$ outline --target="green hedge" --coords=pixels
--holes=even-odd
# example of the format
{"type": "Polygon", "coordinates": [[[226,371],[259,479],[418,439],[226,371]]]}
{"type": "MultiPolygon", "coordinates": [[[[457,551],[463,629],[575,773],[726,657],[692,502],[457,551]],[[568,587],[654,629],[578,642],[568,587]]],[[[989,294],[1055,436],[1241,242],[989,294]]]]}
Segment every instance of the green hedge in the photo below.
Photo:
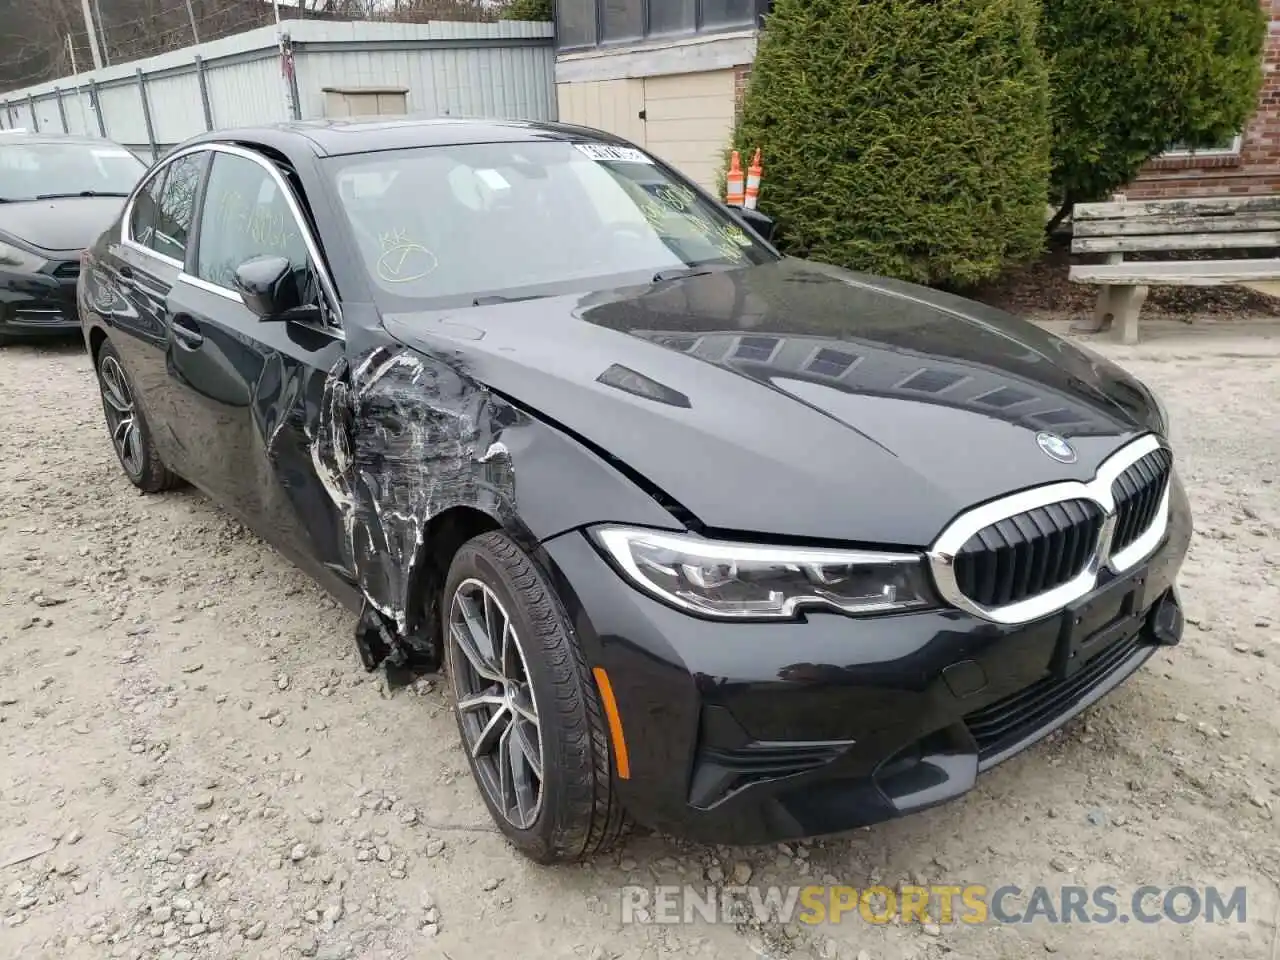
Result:
{"type": "Polygon", "coordinates": [[[1007,264],[1036,256],[1043,243],[1049,167],[1048,78],[1036,38],[1040,13],[1039,0],[775,0],[750,78],[735,142],[745,162],[756,145],[764,149],[765,176],[760,207],[778,220],[780,242],[787,252],[843,266],[925,283],[963,285],[989,278],[1007,264]]]}
{"type": "Polygon", "coordinates": [[[501,19],[512,20],[543,21],[549,21],[553,20],[552,0],[511,0],[500,13],[501,19]]]}
{"type": "Polygon", "coordinates": [[[1055,198],[1069,202],[1101,199],[1133,178],[1144,162],[1179,142],[1204,146],[1238,134],[1257,105],[1267,18],[1255,0],[1046,0],[1042,45],[1051,67],[1053,146],[1053,179],[1055,198]]]}

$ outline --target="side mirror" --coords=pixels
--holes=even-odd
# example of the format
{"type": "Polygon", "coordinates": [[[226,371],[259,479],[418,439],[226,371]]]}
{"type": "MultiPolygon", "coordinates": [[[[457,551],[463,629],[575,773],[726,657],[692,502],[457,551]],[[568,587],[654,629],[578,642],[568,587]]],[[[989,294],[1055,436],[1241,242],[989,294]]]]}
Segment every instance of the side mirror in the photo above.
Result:
{"type": "Polygon", "coordinates": [[[772,242],[775,226],[773,219],[757,210],[747,208],[737,205],[726,205],[740,217],[757,233],[767,242],[772,242]]]}
{"type": "Polygon", "coordinates": [[[313,318],[318,310],[314,305],[303,304],[297,274],[287,258],[265,254],[240,264],[235,273],[235,286],[246,306],[262,321],[303,320],[313,318]]]}

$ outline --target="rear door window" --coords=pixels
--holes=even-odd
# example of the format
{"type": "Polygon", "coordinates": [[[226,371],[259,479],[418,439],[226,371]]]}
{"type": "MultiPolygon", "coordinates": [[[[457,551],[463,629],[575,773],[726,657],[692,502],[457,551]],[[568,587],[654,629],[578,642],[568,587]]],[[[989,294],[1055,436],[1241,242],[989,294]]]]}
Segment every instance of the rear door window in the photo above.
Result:
{"type": "Polygon", "coordinates": [[[171,164],[157,207],[153,239],[149,245],[158,253],[180,262],[185,262],[188,240],[194,216],[196,197],[208,158],[207,151],[183,156],[171,164]]]}
{"type": "Polygon", "coordinates": [[[152,248],[155,230],[157,212],[168,168],[167,167],[156,172],[143,186],[135,196],[128,223],[128,239],[145,247],[152,248]]]}

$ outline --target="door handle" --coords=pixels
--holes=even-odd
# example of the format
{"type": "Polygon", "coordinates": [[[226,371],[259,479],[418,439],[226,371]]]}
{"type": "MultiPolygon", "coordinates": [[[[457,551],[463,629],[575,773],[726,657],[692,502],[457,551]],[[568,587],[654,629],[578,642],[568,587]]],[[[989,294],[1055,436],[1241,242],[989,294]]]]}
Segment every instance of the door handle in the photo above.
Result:
{"type": "Polygon", "coordinates": [[[171,322],[172,333],[179,346],[189,350],[196,350],[203,344],[204,338],[195,321],[188,317],[181,316],[173,318],[171,322]]]}

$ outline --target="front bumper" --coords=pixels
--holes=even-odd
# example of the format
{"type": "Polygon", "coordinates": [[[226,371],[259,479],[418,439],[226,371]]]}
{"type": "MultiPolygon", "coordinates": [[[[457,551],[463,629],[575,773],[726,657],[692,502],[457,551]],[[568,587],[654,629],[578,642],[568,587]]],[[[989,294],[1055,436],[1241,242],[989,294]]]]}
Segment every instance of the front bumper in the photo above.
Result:
{"type": "Polygon", "coordinates": [[[1174,582],[1190,541],[1191,521],[1185,491],[1174,476],[1166,536],[1146,562],[1060,613],[1023,625],[1005,626],[950,609],[865,620],[818,612],[788,623],[718,623],[697,619],[663,605],[623,581],[580,531],[547,540],[541,557],[564,602],[590,666],[607,670],[617,703],[630,760],[630,778],[616,782],[631,815],[651,828],[705,842],[754,844],[839,832],[924,809],[968,792],[980,773],[1038,741],[1120,684],[1165,644],[1177,643],[1182,628],[1174,582]]]}
{"type": "Polygon", "coordinates": [[[33,337],[78,332],[80,328],[76,299],[76,287],[79,261],[49,263],[40,273],[23,273],[0,268],[0,337],[33,337]]]}

